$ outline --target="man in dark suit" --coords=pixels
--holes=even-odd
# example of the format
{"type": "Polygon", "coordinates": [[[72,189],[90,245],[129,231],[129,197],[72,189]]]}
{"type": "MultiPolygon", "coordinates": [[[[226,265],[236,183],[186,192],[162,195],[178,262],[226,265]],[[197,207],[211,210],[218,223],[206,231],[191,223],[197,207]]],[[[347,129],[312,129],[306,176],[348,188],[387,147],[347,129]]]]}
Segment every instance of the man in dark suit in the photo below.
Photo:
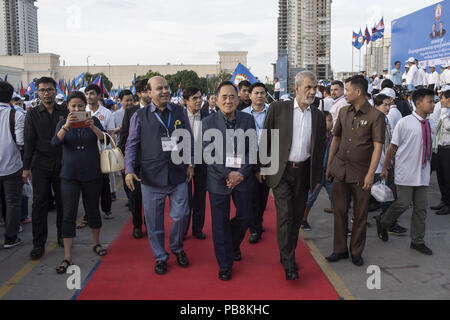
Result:
{"type": "Polygon", "coordinates": [[[250,163],[250,155],[254,154],[256,163],[257,144],[256,129],[252,115],[236,110],[239,101],[236,89],[231,82],[227,81],[221,83],[216,91],[220,110],[202,121],[204,160],[207,165],[207,187],[210,197],[213,237],[215,253],[219,266],[219,279],[226,281],[231,279],[233,261],[241,261],[240,245],[247,230],[252,210],[252,194],[254,179],[254,165],[250,163]],[[236,216],[230,220],[230,194],[236,208],[236,216]],[[249,141],[232,135],[239,135],[239,128],[250,135],[249,141]],[[218,129],[220,134],[215,136],[218,129]]]}
{"type": "Polygon", "coordinates": [[[249,96],[249,91],[251,84],[248,80],[244,80],[240,82],[239,81],[238,88],[239,88],[238,95],[240,100],[237,108],[240,112],[241,111],[250,106],[251,106],[252,103],[249,96]]]}
{"type": "Polygon", "coordinates": [[[152,100],[150,106],[138,110],[133,116],[131,120],[129,135],[126,145],[125,161],[126,181],[128,187],[134,191],[134,181],[141,181],[142,200],[144,207],[145,220],[148,237],[156,261],[155,272],[161,275],[167,273],[167,261],[171,255],[165,249],[164,214],[165,200],[168,196],[170,203],[170,210],[169,215],[172,220],[172,226],[170,234],[170,250],[176,256],[178,264],[182,267],[188,267],[189,261],[184,251],[183,239],[189,215],[188,192],[188,184],[194,173],[192,163],[176,163],[172,161],[172,152],[178,153],[179,138],[173,133],[177,129],[184,129],[190,131],[189,122],[181,106],[170,104],[169,86],[164,78],[159,76],[149,79],[148,87],[152,100]],[[136,176],[135,167],[137,156],[140,160],[140,177],[136,176]]]}
{"type": "MultiPolygon", "coordinates": [[[[326,125],[325,116],[317,108],[311,107],[315,97],[317,88],[317,80],[315,75],[307,70],[297,74],[295,81],[296,100],[292,101],[271,103],[264,125],[268,135],[262,135],[260,145],[267,142],[267,150],[271,150],[273,143],[279,143],[279,169],[276,174],[264,176],[267,184],[273,191],[277,213],[277,224],[278,244],[280,251],[280,259],[285,271],[287,280],[293,280],[299,278],[298,269],[295,259],[295,251],[297,244],[299,231],[305,209],[309,189],[313,190],[321,183],[323,159],[326,145],[326,125]],[[279,141],[271,141],[272,130],[279,130],[279,141]]],[[[271,158],[277,155],[271,154],[271,158]]]]}
{"type": "Polygon", "coordinates": [[[215,93],[211,93],[207,95],[207,102],[203,108],[201,110],[201,115],[202,119],[210,115],[211,114],[216,112],[220,110],[219,109],[217,106],[216,101],[217,97],[216,97],[215,93]]]}
{"type": "MultiPolygon", "coordinates": [[[[207,167],[203,164],[197,164],[194,168],[194,176],[188,185],[189,195],[190,219],[192,215],[192,235],[198,239],[202,240],[206,239],[206,235],[202,231],[204,226],[205,216],[206,188],[206,174],[207,167]]],[[[201,138],[202,122],[201,122],[205,115],[201,113],[202,96],[200,90],[196,87],[186,87],[183,92],[183,98],[187,106],[185,110],[186,116],[188,118],[193,137],[194,137],[194,145],[199,147],[200,152],[201,150],[202,142],[201,138]]],[[[186,230],[186,234],[188,231],[190,222],[189,218],[186,230]]]]}
{"type": "MultiPolygon", "coordinates": [[[[132,117],[136,111],[151,104],[151,99],[147,87],[148,78],[142,80],[137,80],[135,84],[136,92],[140,99],[140,103],[138,106],[134,106],[126,110],[120,132],[120,138],[118,146],[122,151],[125,156],[125,147],[129,134],[130,122],[132,117]]],[[[129,208],[132,213],[133,221],[133,232],[132,234],[134,238],[139,239],[143,237],[142,228],[143,223],[142,218],[142,199],[140,182],[139,184],[138,180],[135,184],[135,191],[129,191],[130,197],[129,204],[129,208]]],[[[135,173],[139,174],[140,169],[139,156],[136,162],[135,173]]],[[[124,171],[122,174],[124,181],[124,188],[128,188],[125,182],[124,171]]]]}

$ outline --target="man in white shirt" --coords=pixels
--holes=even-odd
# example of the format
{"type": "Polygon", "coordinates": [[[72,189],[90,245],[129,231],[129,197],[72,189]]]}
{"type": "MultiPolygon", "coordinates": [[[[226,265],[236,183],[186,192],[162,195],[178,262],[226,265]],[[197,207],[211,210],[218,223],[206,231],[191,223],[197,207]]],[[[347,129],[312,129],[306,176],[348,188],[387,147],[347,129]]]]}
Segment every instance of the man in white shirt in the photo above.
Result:
{"type": "Polygon", "coordinates": [[[437,91],[439,87],[439,75],[437,71],[436,70],[435,66],[430,66],[430,74],[428,74],[428,88],[437,92],[437,91]]]}
{"type": "Polygon", "coordinates": [[[340,109],[348,105],[344,95],[345,90],[344,89],[344,84],[340,81],[333,81],[331,84],[330,93],[331,91],[331,98],[334,99],[332,108],[330,110],[333,120],[333,128],[335,124],[339,114],[340,109]]]}
{"type": "Polygon", "coordinates": [[[434,94],[432,90],[422,88],[413,92],[413,99],[417,110],[412,114],[401,119],[394,131],[390,146],[387,152],[381,175],[381,179],[386,179],[388,166],[395,155],[395,183],[397,187],[397,199],[382,217],[377,216],[377,233],[379,238],[384,241],[388,241],[388,235],[387,228],[407,210],[412,202],[414,205],[411,222],[411,248],[427,255],[432,255],[432,250],[427,247],[424,242],[425,230],[425,222],[427,214],[427,195],[430,178],[430,168],[432,148],[432,141],[430,125],[427,116],[433,112],[434,104],[434,94]]]}
{"type": "Polygon", "coordinates": [[[446,63],[440,68],[443,68],[443,70],[440,76],[440,80],[441,84],[442,87],[446,85],[450,84],[450,63],[446,63]]]}
{"type": "Polygon", "coordinates": [[[279,101],[280,98],[281,86],[279,82],[279,80],[276,76],[274,79],[274,95],[275,101],[279,101]]]}
{"type": "Polygon", "coordinates": [[[22,180],[22,169],[23,165],[19,148],[24,146],[24,124],[25,118],[24,114],[13,109],[9,105],[15,89],[7,82],[0,82],[0,138],[0,172],[0,188],[3,189],[5,196],[6,216],[4,249],[8,249],[19,245],[23,242],[18,236],[20,226],[21,206],[23,181],[22,180]]]}
{"type": "Polygon", "coordinates": [[[407,62],[409,66],[409,70],[406,76],[406,84],[409,91],[413,91],[419,84],[419,71],[415,63],[415,59],[411,56],[407,61],[407,62]]]}
{"type": "MultiPolygon", "coordinates": [[[[113,115],[111,111],[104,107],[100,105],[101,95],[101,90],[96,84],[86,87],[85,92],[88,104],[86,107],[86,111],[90,111],[92,117],[97,117],[100,121],[104,129],[113,137],[115,127],[113,115]]],[[[101,208],[105,215],[104,214],[105,219],[112,219],[111,206],[111,192],[109,174],[103,174],[102,184],[101,203],[101,208]]],[[[80,224],[79,227],[83,227],[87,225],[80,224]]],[[[87,217],[85,214],[85,220],[87,217]]]]}

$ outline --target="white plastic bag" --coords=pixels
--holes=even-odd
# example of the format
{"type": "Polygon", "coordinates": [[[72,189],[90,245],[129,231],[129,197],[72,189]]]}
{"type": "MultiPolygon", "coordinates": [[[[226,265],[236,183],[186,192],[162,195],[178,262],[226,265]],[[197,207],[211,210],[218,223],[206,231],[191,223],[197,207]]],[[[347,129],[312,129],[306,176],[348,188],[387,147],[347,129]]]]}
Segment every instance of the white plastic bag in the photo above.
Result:
{"type": "Polygon", "coordinates": [[[32,198],[33,194],[33,191],[31,183],[28,178],[27,182],[23,186],[23,196],[28,198],[32,198]]]}
{"type": "Polygon", "coordinates": [[[379,202],[384,203],[382,202],[394,201],[394,196],[392,190],[387,186],[386,185],[384,181],[379,181],[372,186],[371,191],[371,195],[379,202]]]}

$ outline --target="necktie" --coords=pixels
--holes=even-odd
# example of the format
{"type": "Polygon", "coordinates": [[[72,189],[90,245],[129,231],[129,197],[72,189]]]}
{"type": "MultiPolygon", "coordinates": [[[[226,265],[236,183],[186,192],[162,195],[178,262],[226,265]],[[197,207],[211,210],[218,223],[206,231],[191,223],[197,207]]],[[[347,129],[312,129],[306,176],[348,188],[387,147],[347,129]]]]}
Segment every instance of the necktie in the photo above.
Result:
{"type": "Polygon", "coordinates": [[[431,128],[428,120],[420,120],[422,126],[423,140],[422,164],[424,167],[426,163],[426,162],[431,160],[432,149],[431,132],[431,128]]]}

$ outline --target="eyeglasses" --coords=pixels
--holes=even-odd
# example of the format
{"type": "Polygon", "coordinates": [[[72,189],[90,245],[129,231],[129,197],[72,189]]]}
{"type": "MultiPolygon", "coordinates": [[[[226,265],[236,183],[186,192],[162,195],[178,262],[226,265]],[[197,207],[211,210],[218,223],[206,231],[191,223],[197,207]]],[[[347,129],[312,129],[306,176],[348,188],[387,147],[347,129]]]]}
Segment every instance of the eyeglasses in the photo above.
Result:
{"type": "Polygon", "coordinates": [[[48,88],[46,89],[39,89],[38,92],[42,94],[49,93],[51,93],[55,91],[55,89],[53,88],[48,88]]]}

